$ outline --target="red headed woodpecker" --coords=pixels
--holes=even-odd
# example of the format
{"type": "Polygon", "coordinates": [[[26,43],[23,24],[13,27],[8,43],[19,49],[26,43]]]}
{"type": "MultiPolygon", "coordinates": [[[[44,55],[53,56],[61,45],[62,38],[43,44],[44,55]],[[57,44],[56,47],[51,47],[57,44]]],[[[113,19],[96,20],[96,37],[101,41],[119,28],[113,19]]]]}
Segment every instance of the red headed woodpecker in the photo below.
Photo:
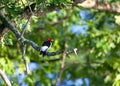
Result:
{"type": "Polygon", "coordinates": [[[40,50],[40,54],[43,55],[43,58],[46,54],[47,50],[51,47],[52,43],[53,40],[51,38],[47,38],[47,40],[43,42],[42,46],[40,50]]]}

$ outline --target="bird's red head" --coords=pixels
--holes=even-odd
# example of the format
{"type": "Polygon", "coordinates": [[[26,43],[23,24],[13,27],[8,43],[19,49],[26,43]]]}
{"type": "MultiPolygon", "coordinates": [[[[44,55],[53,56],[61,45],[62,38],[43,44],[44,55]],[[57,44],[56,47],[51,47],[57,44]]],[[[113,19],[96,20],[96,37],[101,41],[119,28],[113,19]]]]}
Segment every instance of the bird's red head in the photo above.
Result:
{"type": "Polygon", "coordinates": [[[47,42],[52,42],[53,40],[51,38],[47,38],[47,42]]]}

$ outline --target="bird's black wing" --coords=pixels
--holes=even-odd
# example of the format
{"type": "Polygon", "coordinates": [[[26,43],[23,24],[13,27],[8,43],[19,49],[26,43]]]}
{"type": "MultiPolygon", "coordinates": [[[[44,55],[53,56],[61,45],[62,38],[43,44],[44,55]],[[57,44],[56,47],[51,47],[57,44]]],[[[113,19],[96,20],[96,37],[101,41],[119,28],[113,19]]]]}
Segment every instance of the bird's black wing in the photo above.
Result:
{"type": "Polygon", "coordinates": [[[42,46],[46,46],[50,47],[50,42],[46,42],[46,40],[42,45],[42,46]]]}

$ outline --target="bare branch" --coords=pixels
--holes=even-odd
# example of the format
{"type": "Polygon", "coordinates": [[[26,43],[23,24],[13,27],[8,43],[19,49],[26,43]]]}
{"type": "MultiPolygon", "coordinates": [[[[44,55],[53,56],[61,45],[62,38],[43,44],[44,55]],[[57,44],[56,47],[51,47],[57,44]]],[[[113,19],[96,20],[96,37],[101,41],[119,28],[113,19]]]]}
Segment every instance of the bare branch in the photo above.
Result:
{"type": "Polygon", "coordinates": [[[8,79],[5,73],[0,69],[0,75],[3,80],[7,86],[12,86],[10,81],[8,79]]]}
{"type": "Polygon", "coordinates": [[[35,50],[39,52],[41,48],[35,43],[33,41],[29,40],[25,39],[27,40],[24,40],[24,43],[28,44],[34,48],[35,50]]]}
{"type": "MultiPolygon", "coordinates": [[[[13,33],[20,42],[23,43],[28,44],[33,47],[36,51],[40,52],[41,46],[40,48],[37,44],[30,40],[23,38],[18,30],[12,25],[7,21],[7,19],[0,14],[0,18],[1,20],[6,26],[9,30],[13,32],[13,33]]],[[[67,51],[61,50],[54,52],[47,52],[46,55],[49,56],[54,56],[59,54],[66,53],[66,54],[74,52],[74,50],[69,50],[67,51]]]]}
{"type": "Polygon", "coordinates": [[[28,0],[26,0],[28,4],[29,9],[32,15],[33,15],[33,12],[30,5],[28,0]]]}
{"type": "Polygon", "coordinates": [[[23,28],[22,33],[21,31],[21,36],[23,36],[25,32],[27,26],[31,19],[32,15],[30,15],[24,27],[23,28]]]}
{"type": "Polygon", "coordinates": [[[28,65],[28,64],[25,57],[26,45],[27,44],[23,44],[22,53],[22,59],[23,59],[26,70],[26,72],[29,76],[30,73],[30,71],[28,65]]]}
{"type": "Polygon", "coordinates": [[[73,49],[76,56],[78,57],[77,50],[77,48],[75,48],[73,49]]]}
{"type": "Polygon", "coordinates": [[[105,2],[99,2],[96,0],[87,0],[82,3],[77,3],[78,5],[84,8],[89,8],[90,9],[91,8],[103,11],[112,12],[116,13],[120,13],[120,4],[118,3],[119,4],[115,3],[108,3],[104,1],[105,2]]]}
{"type": "MultiPolygon", "coordinates": [[[[21,36],[23,36],[25,32],[25,30],[27,26],[31,19],[31,18],[34,14],[30,5],[28,0],[27,0],[28,6],[31,13],[29,17],[28,15],[28,19],[21,33],[21,36]]],[[[21,0],[21,1],[22,1],[23,0],[21,0]]]]}
{"type": "MultiPolygon", "coordinates": [[[[21,36],[23,36],[25,32],[25,30],[27,26],[31,19],[31,18],[34,14],[30,5],[28,0],[27,0],[28,6],[31,13],[30,16],[29,16],[27,21],[21,33],[21,36]]],[[[22,1],[23,0],[21,0],[21,1],[22,1]]]]}
{"type": "MultiPolygon", "coordinates": [[[[56,81],[56,84],[54,85],[58,86],[58,84],[61,80],[64,69],[65,62],[66,54],[67,53],[63,53],[61,66],[60,69],[59,75],[56,81]]],[[[67,44],[65,40],[64,48],[65,46],[65,50],[67,48],[67,44]]]]}

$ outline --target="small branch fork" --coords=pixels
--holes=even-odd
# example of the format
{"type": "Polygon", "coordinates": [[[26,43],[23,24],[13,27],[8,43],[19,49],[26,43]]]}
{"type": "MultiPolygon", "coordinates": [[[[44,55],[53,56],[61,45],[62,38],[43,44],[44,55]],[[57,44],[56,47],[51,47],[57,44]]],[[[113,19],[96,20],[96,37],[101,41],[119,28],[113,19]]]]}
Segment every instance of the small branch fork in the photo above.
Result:
{"type": "MultiPolygon", "coordinates": [[[[28,0],[27,1],[29,8],[29,9],[31,13],[29,17],[28,15],[28,19],[24,27],[23,28],[22,33],[21,31],[21,36],[23,36],[25,32],[27,26],[31,19],[31,18],[34,14],[32,10],[28,0]]],[[[21,0],[21,1],[22,1],[23,0],[21,0]]]]}
{"type": "Polygon", "coordinates": [[[31,19],[32,15],[30,15],[24,27],[23,28],[22,33],[21,31],[21,36],[23,36],[25,32],[27,26],[31,19]]]}
{"type": "Polygon", "coordinates": [[[64,70],[65,66],[65,62],[66,56],[69,56],[69,53],[75,52],[73,53],[78,57],[77,53],[78,49],[77,48],[71,49],[73,50],[66,51],[67,47],[68,47],[67,42],[67,38],[65,38],[64,48],[65,50],[63,53],[61,60],[62,60],[60,67],[60,72],[59,70],[58,78],[56,80],[55,86],[59,86],[58,85],[61,81],[64,70]]]}
{"type": "MultiPolygon", "coordinates": [[[[28,64],[25,57],[26,45],[25,41],[23,41],[22,46],[22,58],[24,62],[25,67],[27,75],[31,74],[30,73],[30,71],[28,65],[28,64]]],[[[28,0],[27,0],[27,4],[28,3],[31,14],[28,18],[28,19],[24,27],[23,28],[22,32],[21,33],[22,38],[24,34],[27,26],[31,19],[32,15],[34,15],[34,13],[33,13],[29,3],[28,0]]]]}

